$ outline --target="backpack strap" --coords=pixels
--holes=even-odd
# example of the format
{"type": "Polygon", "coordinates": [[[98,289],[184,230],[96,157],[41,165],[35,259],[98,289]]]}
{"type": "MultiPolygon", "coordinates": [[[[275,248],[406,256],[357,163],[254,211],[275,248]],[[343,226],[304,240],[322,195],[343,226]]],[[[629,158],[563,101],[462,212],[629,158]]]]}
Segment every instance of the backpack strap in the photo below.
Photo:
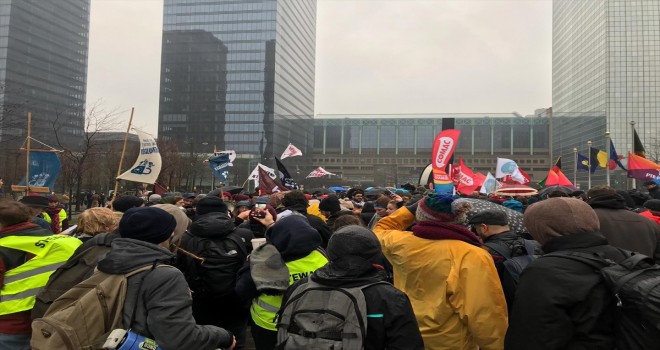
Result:
{"type": "Polygon", "coordinates": [[[598,271],[604,267],[610,266],[616,264],[615,262],[611,260],[606,258],[601,254],[595,252],[589,253],[574,251],[556,251],[548,254],[544,254],[543,257],[558,257],[580,262],[584,264],[588,265],[598,271]]]}
{"type": "Polygon", "coordinates": [[[536,245],[535,246],[535,241],[531,240],[524,239],[525,248],[527,252],[528,255],[535,255],[536,245]]]}
{"type": "Polygon", "coordinates": [[[503,257],[504,257],[505,260],[510,259],[512,253],[510,249],[506,248],[499,244],[494,243],[488,244],[490,243],[485,243],[485,245],[489,248],[493,250],[503,257]]]}
{"type": "Polygon", "coordinates": [[[128,330],[132,329],[133,324],[135,319],[138,303],[139,296],[141,295],[144,282],[147,276],[158,267],[173,267],[168,265],[158,264],[158,259],[151,265],[147,265],[125,274],[125,276],[127,279],[132,276],[136,275],[142,272],[147,271],[142,277],[140,281],[140,285],[137,293],[136,294],[135,300],[128,328],[128,330]]]}
{"type": "Polygon", "coordinates": [[[226,237],[236,244],[245,257],[246,256],[247,256],[246,242],[243,242],[243,240],[235,234],[233,232],[226,236],[226,237]]]}

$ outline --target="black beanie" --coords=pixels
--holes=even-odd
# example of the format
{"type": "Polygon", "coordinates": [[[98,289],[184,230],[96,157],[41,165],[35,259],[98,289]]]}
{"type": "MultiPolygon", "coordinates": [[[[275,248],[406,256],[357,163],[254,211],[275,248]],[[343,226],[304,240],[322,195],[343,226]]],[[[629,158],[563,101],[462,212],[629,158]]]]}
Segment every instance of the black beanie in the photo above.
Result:
{"type": "Polygon", "coordinates": [[[155,244],[159,244],[169,239],[172,235],[176,227],[177,223],[174,216],[161,209],[153,207],[140,207],[128,209],[123,215],[119,223],[119,231],[122,238],[130,238],[155,244]]]}
{"type": "Polygon", "coordinates": [[[651,211],[658,212],[660,212],[660,200],[658,199],[652,199],[650,200],[649,200],[644,203],[644,207],[651,211]]]}
{"type": "Polygon", "coordinates": [[[319,205],[319,210],[324,211],[328,211],[331,213],[335,213],[340,211],[341,209],[340,202],[337,196],[332,195],[327,197],[322,200],[321,201],[319,205]]]}
{"type": "Polygon", "coordinates": [[[213,212],[217,212],[225,214],[229,213],[228,212],[228,207],[221,198],[214,196],[206,196],[199,201],[196,206],[196,212],[198,215],[202,215],[213,212]]]}
{"type": "Polygon", "coordinates": [[[350,225],[341,228],[332,234],[327,247],[327,253],[331,262],[346,256],[358,256],[372,262],[378,261],[382,254],[381,246],[379,241],[373,232],[366,228],[358,225],[350,225]]]}
{"type": "Polygon", "coordinates": [[[128,209],[142,206],[144,204],[144,200],[136,196],[130,195],[124,195],[119,197],[112,202],[112,207],[114,211],[122,212],[126,212],[128,209]]]}

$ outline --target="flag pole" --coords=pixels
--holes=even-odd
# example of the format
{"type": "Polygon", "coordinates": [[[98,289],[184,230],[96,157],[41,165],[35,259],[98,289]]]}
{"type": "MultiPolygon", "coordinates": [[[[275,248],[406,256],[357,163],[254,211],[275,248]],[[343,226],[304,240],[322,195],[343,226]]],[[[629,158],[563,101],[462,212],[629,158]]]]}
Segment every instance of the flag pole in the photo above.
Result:
{"type": "Polygon", "coordinates": [[[591,187],[591,178],[592,160],[593,162],[591,155],[592,141],[588,141],[587,144],[588,145],[589,157],[588,182],[588,186],[587,190],[589,190],[591,187]]]}
{"type": "Polygon", "coordinates": [[[115,186],[113,194],[113,202],[115,198],[116,200],[119,184],[119,180],[118,178],[121,174],[122,164],[124,159],[127,143],[128,137],[132,123],[132,121],[134,113],[134,106],[131,110],[131,113],[127,130],[125,136],[122,152],[119,163],[117,174],[117,176],[115,180],[115,186]]]}
{"type": "Polygon", "coordinates": [[[607,152],[606,173],[606,182],[607,186],[610,186],[610,173],[609,164],[611,156],[611,136],[609,131],[606,131],[605,134],[607,152]]]}
{"type": "Polygon", "coordinates": [[[27,114],[28,119],[27,136],[27,141],[26,148],[27,146],[26,159],[26,171],[25,186],[26,184],[25,192],[26,196],[29,193],[30,189],[29,185],[30,179],[30,161],[31,139],[31,112],[28,112],[28,116],[27,114]]]}
{"type": "Polygon", "coordinates": [[[577,169],[578,165],[577,148],[573,148],[574,158],[574,171],[573,182],[574,186],[577,186],[577,169]]]}
{"type": "MultiPolygon", "coordinates": [[[[632,153],[635,154],[635,140],[634,136],[635,132],[635,121],[631,121],[630,123],[632,130],[632,153]]],[[[632,189],[636,189],[636,180],[635,178],[631,178],[632,182],[632,189]]]]}

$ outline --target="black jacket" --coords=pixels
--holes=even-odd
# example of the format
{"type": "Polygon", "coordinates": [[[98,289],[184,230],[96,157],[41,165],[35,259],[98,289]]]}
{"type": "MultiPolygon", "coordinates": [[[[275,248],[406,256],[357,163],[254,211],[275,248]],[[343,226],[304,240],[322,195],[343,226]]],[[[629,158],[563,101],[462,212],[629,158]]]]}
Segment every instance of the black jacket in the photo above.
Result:
{"type": "Polygon", "coordinates": [[[653,199],[660,199],[660,187],[657,186],[652,188],[649,191],[649,196],[653,199]]]}
{"type": "Polygon", "coordinates": [[[653,258],[656,262],[660,262],[660,225],[649,219],[631,211],[625,209],[625,200],[618,194],[600,196],[589,199],[588,204],[595,210],[600,222],[600,231],[607,239],[610,245],[620,248],[640,253],[653,258]]]}
{"type": "MultiPolygon", "coordinates": [[[[614,319],[616,308],[616,300],[602,280],[600,274],[587,264],[561,257],[543,256],[533,262],[522,272],[516,295],[516,301],[509,319],[509,327],[505,341],[505,349],[510,350],[578,350],[614,350],[614,319]]],[[[542,246],[545,254],[560,251],[601,252],[607,257],[620,263],[626,256],[618,249],[607,244],[607,239],[598,233],[584,233],[554,238],[542,246]]]]}
{"type": "Polygon", "coordinates": [[[331,229],[320,217],[313,215],[308,214],[306,207],[296,205],[296,206],[285,207],[290,210],[295,211],[305,216],[312,227],[318,231],[321,236],[322,240],[322,246],[323,248],[327,247],[328,242],[332,233],[331,229]]]}
{"type": "MultiPolygon", "coordinates": [[[[231,346],[232,335],[225,330],[214,326],[205,326],[197,325],[192,314],[192,299],[183,274],[176,268],[161,267],[149,272],[143,272],[128,279],[126,296],[123,313],[124,327],[128,327],[134,306],[137,305],[136,316],[132,327],[137,333],[156,340],[159,346],[164,349],[213,349],[231,346]]],[[[155,262],[166,263],[174,261],[174,255],[162,247],[146,242],[119,237],[112,242],[112,249],[98,265],[100,271],[111,274],[124,274],[155,262]]]]}
{"type": "MultiPolygon", "coordinates": [[[[409,350],[424,349],[422,337],[410,302],[407,296],[390,284],[381,283],[363,289],[367,310],[367,315],[374,315],[383,317],[367,317],[367,337],[363,348],[368,350],[385,349],[392,350],[401,349],[409,350]]],[[[315,282],[326,286],[347,288],[361,286],[385,280],[385,275],[382,270],[376,268],[367,261],[358,258],[332,262],[316,271],[309,277],[315,282]]],[[[308,277],[297,282],[288,289],[284,297],[282,305],[285,305],[288,298],[294,290],[303,284],[308,282],[308,277]]]]}
{"type": "Polygon", "coordinates": [[[205,240],[221,239],[232,233],[242,240],[249,255],[252,249],[251,241],[254,237],[253,233],[248,229],[235,227],[233,220],[227,214],[216,212],[196,216],[191,225],[189,232],[182,237],[181,248],[187,249],[192,244],[191,240],[199,242],[205,240]]]}

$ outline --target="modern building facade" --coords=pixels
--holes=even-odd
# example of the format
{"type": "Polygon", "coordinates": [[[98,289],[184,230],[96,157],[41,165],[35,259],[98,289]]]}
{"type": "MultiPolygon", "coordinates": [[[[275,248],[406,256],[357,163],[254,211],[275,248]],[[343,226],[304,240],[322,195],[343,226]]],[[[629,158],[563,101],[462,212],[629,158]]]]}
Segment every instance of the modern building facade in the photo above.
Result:
{"type": "Polygon", "coordinates": [[[487,114],[370,115],[317,115],[314,121],[314,164],[322,165],[325,169],[338,175],[336,180],[324,178],[324,183],[352,185],[379,186],[418,182],[420,174],[430,162],[434,138],[442,129],[444,119],[453,119],[454,128],[462,131],[455,154],[455,158],[462,157],[469,168],[483,173],[495,171],[497,157],[504,157],[512,159],[536,180],[540,181],[546,174],[552,163],[549,154],[549,118],[521,117],[510,114],[487,114]]]}
{"type": "Polygon", "coordinates": [[[237,173],[247,172],[242,167],[255,166],[257,161],[272,162],[274,155],[278,157],[290,141],[303,150],[303,154],[311,154],[312,126],[314,106],[316,0],[257,0],[235,1],[207,0],[194,1],[184,0],[164,0],[164,15],[159,122],[159,136],[175,140],[183,152],[209,151],[214,148],[235,150],[239,158],[235,165],[237,173]]]}
{"type": "Polygon", "coordinates": [[[90,0],[63,0],[53,1],[31,0],[5,0],[0,2],[0,145],[11,148],[25,140],[27,128],[27,113],[32,112],[32,137],[51,145],[56,144],[54,134],[54,124],[58,131],[60,138],[65,145],[73,147],[83,138],[85,110],[87,71],[90,0]]]}
{"type": "MultiPolygon", "coordinates": [[[[631,123],[635,122],[637,131],[644,144],[649,148],[658,143],[656,135],[660,129],[660,24],[660,0],[631,1],[627,0],[553,0],[553,103],[554,127],[563,138],[561,149],[583,148],[590,139],[598,149],[606,150],[605,131],[609,131],[619,154],[625,154],[632,149],[632,134],[631,123]],[[576,117],[605,117],[605,124],[599,122],[595,124],[575,122],[569,119],[576,117]],[[567,122],[563,127],[561,119],[567,122]]],[[[557,143],[553,142],[553,152],[558,152],[557,143]]]]}

